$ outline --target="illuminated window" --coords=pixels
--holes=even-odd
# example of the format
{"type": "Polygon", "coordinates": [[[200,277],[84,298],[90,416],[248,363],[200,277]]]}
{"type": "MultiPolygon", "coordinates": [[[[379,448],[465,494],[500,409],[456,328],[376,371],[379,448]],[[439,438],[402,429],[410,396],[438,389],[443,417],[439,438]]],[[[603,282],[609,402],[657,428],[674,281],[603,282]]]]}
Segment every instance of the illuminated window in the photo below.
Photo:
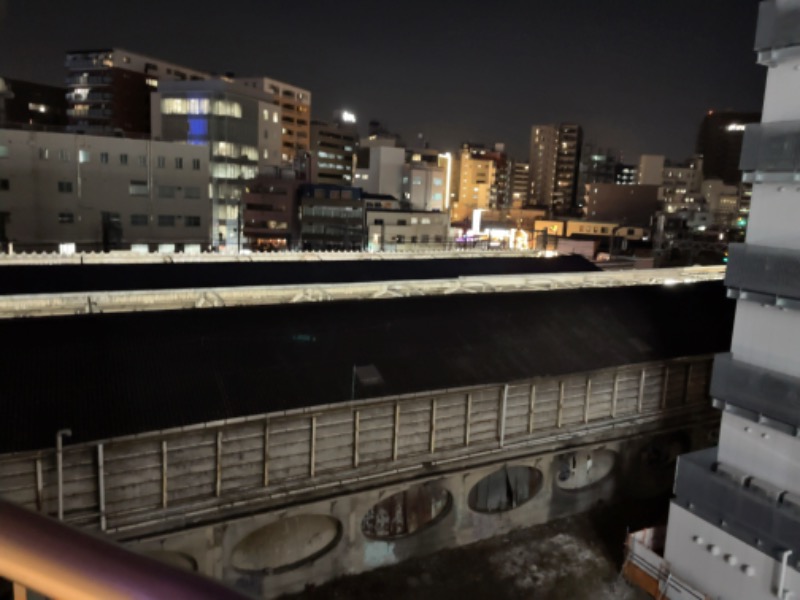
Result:
{"type": "Polygon", "coordinates": [[[273,123],[278,123],[279,121],[279,115],[278,111],[274,111],[272,117],[273,123]]]}
{"type": "Polygon", "coordinates": [[[265,148],[263,151],[263,159],[268,159],[269,157],[269,150],[265,148]]]}
{"type": "Polygon", "coordinates": [[[129,183],[129,194],[132,196],[149,196],[149,187],[147,181],[141,180],[131,180],[129,183]]]}
{"type": "MultiPolygon", "coordinates": [[[[39,158],[43,160],[47,160],[49,157],[49,150],[46,148],[39,148],[39,158]]],[[[1,154],[0,154],[1,157],[3,155],[1,154]]]]}
{"type": "Polygon", "coordinates": [[[88,150],[81,149],[80,151],[79,149],[79,163],[85,163],[90,161],[90,154],[88,150]]]}

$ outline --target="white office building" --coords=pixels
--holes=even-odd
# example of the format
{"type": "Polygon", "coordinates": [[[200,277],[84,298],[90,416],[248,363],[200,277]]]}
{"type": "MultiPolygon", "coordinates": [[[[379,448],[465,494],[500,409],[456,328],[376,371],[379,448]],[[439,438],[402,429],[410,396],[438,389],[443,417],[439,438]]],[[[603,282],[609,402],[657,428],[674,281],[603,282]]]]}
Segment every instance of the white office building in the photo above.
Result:
{"type": "Polygon", "coordinates": [[[208,192],[209,170],[208,152],[205,147],[146,140],[18,130],[0,130],[0,245],[4,251],[91,251],[139,248],[154,251],[207,249],[211,234],[211,217],[208,192]]]}

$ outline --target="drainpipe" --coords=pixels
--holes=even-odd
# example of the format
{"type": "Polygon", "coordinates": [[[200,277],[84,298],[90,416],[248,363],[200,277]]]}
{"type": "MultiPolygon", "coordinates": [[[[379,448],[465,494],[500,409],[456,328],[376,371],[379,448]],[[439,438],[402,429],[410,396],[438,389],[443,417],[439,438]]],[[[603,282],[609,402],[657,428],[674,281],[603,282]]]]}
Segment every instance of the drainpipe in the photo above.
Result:
{"type": "Polygon", "coordinates": [[[787,595],[788,590],[784,590],[786,573],[789,558],[793,552],[792,550],[786,550],[782,552],[781,561],[781,568],[778,587],[777,594],[778,598],[785,599],[787,595]]]}
{"type": "Polygon", "coordinates": [[[71,437],[72,433],[70,429],[61,429],[56,433],[57,464],[57,476],[58,498],[58,517],[59,521],[63,521],[63,439],[64,436],[71,437]]]}

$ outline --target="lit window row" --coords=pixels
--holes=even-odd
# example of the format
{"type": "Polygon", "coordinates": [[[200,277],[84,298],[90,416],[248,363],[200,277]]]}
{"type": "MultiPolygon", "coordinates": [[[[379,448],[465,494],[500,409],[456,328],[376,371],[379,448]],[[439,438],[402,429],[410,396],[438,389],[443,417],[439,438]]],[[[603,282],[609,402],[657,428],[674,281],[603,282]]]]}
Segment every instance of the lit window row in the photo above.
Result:
{"type": "Polygon", "coordinates": [[[214,142],[212,145],[212,154],[215,156],[219,156],[231,158],[237,158],[244,157],[253,161],[258,161],[258,149],[251,146],[226,142],[214,142]]]}
{"type": "Polygon", "coordinates": [[[211,100],[207,98],[163,98],[161,104],[162,114],[183,115],[203,115],[212,114],[216,116],[223,116],[237,118],[242,118],[242,110],[241,103],[225,100],[211,100]]]}

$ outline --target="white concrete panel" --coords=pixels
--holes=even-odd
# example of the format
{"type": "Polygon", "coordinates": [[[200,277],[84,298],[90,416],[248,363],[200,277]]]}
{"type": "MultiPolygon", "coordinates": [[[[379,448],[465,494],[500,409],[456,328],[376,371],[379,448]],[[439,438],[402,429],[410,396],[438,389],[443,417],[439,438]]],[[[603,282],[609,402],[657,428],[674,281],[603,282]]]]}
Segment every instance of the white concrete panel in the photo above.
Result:
{"type": "Polygon", "coordinates": [[[769,427],[735,415],[731,413],[724,413],[720,433],[718,456],[720,462],[731,465],[758,479],[772,484],[781,490],[787,490],[800,496],[800,438],[793,437],[769,427]]]}
{"type": "Polygon", "coordinates": [[[733,331],[732,352],[735,359],[800,378],[800,311],[784,310],[770,306],[764,306],[751,302],[739,301],[733,331]]]}
{"type": "MultiPolygon", "coordinates": [[[[672,502],[670,508],[665,556],[671,567],[673,575],[705,593],[710,598],[721,600],[771,600],[782,597],[775,592],[782,564],[766,554],[730,535],[672,502]]],[[[796,594],[800,594],[800,574],[796,569],[797,557],[789,563],[793,566],[787,569],[784,588],[796,594]]],[[[676,599],[681,596],[669,596],[676,599]]]]}
{"type": "Polygon", "coordinates": [[[755,184],[753,191],[753,195],[746,240],[748,244],[757,244],[785,248],[800,249],[800,228],[796,227],[800,220],[800,186],[785,184],[755,184]]]}
{"type": "Polygon", "coordinates": [[[796,100],[800,94],[800,78],[797,71],[800,66],[800,61],[793,60],[769,69],[766,84],[765,98],[762,116],[762,122],[768,122],[794,120],[800,118],[800,107],[796,100]]]}

